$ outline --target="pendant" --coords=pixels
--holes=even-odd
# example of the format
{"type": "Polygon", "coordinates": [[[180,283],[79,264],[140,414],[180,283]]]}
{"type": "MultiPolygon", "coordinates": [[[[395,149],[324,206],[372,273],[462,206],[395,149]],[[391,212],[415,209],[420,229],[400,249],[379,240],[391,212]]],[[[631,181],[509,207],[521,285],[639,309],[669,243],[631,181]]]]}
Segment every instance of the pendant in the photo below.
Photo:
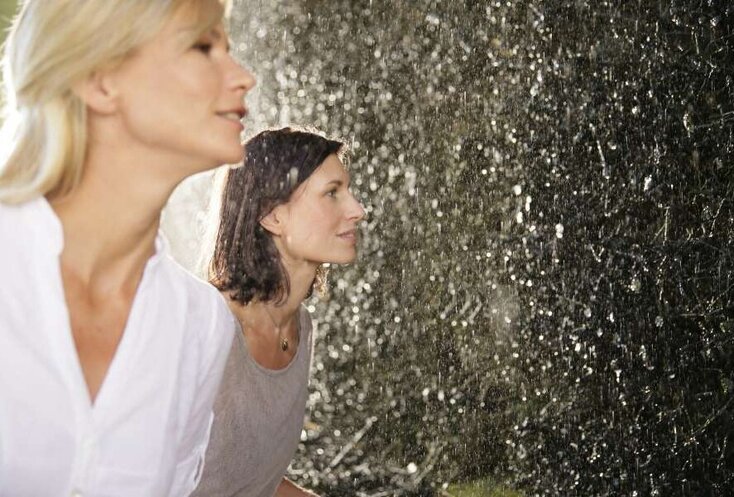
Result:
{"type": "Polygon", "coordinates": [[[282,338],[281,340],[280,347],[283,352],[287,351],[289,347],[289,343],[287,338],[282,338]]]}

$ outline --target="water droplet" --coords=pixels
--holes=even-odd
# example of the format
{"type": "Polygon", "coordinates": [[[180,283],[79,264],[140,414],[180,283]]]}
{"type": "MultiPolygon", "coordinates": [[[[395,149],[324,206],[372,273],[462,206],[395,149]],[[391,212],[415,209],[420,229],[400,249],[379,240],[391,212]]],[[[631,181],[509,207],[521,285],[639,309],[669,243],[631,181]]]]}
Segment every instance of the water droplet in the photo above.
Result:
{"type": "Polygon", "coordinates": [[[644,180],[643,190],[646,191],[648,191],[651,187],[652,183],[652,179],[651,176],[647,176],[644,180]]]}

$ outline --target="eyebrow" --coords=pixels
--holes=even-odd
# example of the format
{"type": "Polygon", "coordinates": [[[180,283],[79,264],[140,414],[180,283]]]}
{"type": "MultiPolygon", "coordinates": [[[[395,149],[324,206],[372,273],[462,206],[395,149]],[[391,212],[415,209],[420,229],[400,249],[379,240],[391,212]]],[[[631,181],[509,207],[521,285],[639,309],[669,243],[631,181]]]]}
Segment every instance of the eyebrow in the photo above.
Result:
{"type": "MultiPolygon", "coordinates": [[[[345,183],[343,180],[339,179],[334,179],[330,181],[325,185],[327,186],[336,185],[334,186],[340,187],[344,185],[345,183]]],[[[346,184],[348,185],[350,181],[347,178],[346,184]]]]}
{"type": "Polygon", "coordinates": [[[187,26],[179,30],[179,34],[183,36],[191,36],[192,34],[205,35],[211,36],[215,41],[219,41],[224,38],[226,45],[226,50],[228,53],[231,49],[231,45],[230,40],[228,36],[224,36],[220,29],[214,26],[201,32],[197,26],[187,26]]]}
{"type": "Polygon", "coordinates": [[[208,30],[208,32],[212,37],[215,41],[219,41],[223,38],[222,34],[219,29],[215,28],[217,27],[212,27],[212,28],[208,30]]]}
{"type": "Polygon", "coordinates": [[[222,30],[218,27],[215,26],[208,30],[215,42],[224,39],[226,51],[230,53],[231,47],[230,38],[223,34],[222,30]]]}

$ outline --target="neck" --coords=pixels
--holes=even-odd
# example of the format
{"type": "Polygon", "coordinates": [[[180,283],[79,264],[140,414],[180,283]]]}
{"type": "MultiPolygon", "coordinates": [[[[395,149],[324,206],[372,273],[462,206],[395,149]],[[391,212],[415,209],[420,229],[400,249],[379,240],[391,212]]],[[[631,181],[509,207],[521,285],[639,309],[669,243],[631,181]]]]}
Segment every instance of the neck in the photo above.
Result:
{"type": "Polygon", "coordinates": [[[62,266],[91,288],[113,291],[128,284],[135,284],[145,264],[155,250],[154,243],[159,224],[161,212],[178,181],[171,180],[165,181],[154,177],[156,168],[149,168],[146,174],[141,174],[146,170],[144,161],[132,162],[136,159],[128,156],[120,149],[105,153],[90,147],[81,182],[72,193],[61,198],[48,199],[63,225],[64,247],[61,257],[62,266]]]}
{"type": "Polygon", "coordinates": [[[254,329],[277,328],[283,330],[293,327],[300,307],[310,290],[316,273],[317,266],[310,264],[290,264],[286,262],[284,265],[288,274],[290,285],[290,291],[286,299],[280,302],[252,302],[244,306],[232,300],[229,295],[225,295],[233,312],[237,316],[244,328],[254,329]]]}

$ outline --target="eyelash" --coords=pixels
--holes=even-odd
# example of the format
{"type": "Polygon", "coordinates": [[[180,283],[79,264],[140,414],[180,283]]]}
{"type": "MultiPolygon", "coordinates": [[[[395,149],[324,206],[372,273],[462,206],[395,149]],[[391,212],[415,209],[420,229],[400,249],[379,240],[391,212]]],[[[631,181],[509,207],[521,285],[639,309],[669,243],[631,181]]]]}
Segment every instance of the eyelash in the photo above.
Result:
{"type": "Polygon", "coordinates": [[[196,50],[208,55],[211,51],[213,44],[209,42],[198,42],[192,47],[196,50]]]}

